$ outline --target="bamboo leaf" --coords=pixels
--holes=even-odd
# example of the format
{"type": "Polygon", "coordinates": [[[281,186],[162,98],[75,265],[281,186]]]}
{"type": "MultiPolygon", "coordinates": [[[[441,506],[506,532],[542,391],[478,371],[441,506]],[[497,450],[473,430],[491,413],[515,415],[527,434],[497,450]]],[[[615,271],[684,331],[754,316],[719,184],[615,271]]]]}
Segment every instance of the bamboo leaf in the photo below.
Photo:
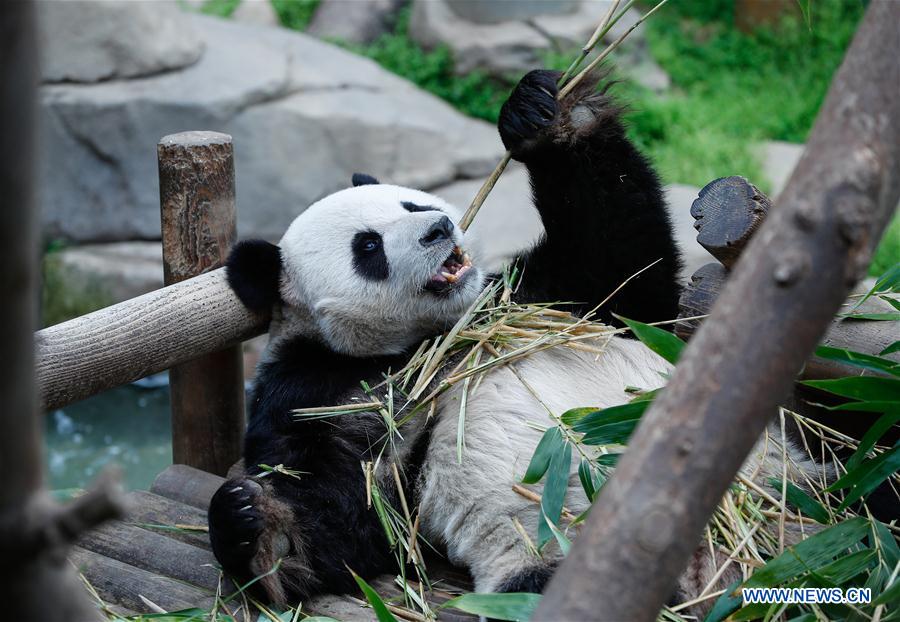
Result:
{"type": "Polygon", "coordinates": [[[878,419],[867,431],[859,442],[858,448],[848,460],[846,466],[848,471],[855,469],[866,457],[866,455],[889,429],[900,420],[900,404],[898,404],[898,411],[885,414],[878,419]]]}
{"type": "Polygon", "coordinates": [[[874,600],[873,604],[878,605],[896,604],[896,603],[900,602],[900,576],[896,576],[891,584],[874,600]]]}
{"type": "Polygon", "coordinates": [[[561,530],[555,521],[549,519],[545,513],[543,516],[554,537],[556,538],[563,556],[567,556],[571,547],[571,542],[565,534],[561,530]]]}
{"type": "Polygon", "coordinates": [[[453,607],[468,613],[500,620],[516,622],[529,620],[540,602],[541,594],[527,593],[467,593],[447,601],[441,608],[453,607]]]}
{"type": "Polygon", "coordinates": [[[783,553],[766,563],[764,567],[759,569],[744,583],[742,587],[772,587],[793,579],[809,571],[813,571],[829,563],[842,551],[859,542],[869,531],[869,522],[860,516],[829,527],[788,549],[783,553]]]}
{"type": "Polygon", "coordinates": [[[593,482],[593,468],[589,461],[583,458],[580,463],[578,471],[580,480],[584,491],[589,502],[593,502],[596,492],[593,482]]]}
{"type": "Polygon", "coordinates": [[[821,358],[843,362],[860,368],[887,372],[896,375],[900,375],[900,363],[884,358],[878,356],[874,356],[841,348],[836,348],[828,346],[818,346],[814,354],[821,358]]]}
{"type": "Polygon", "coordinates": [[[583,437],[581,442],[586,445],[623,445],[627,443],[639,420],[632,420],[597,427],[583,437]]]}
{"type": "Polygon", "coordinates": [[[589,432],[599,426],[628,421],[633,421],[639,419],[649,406],[649,402],[629,402],[627,403],[595,411],[586,416],[572,426],[574,431],[584,433],[589,432]]]}
{"type": "Polygon", "coordinates": [[[615,314],[613,315],[627,325],[635,336],[648,347],[670,363],[674,365],[686,343],[672,333],[663,329],[619,316],[615,314]]]}
{"type": "Polygon", "coordinates": [[[540,481],[549,467],[552,456],[564,443],[562,434],[558,427],[552,427],[547,430],[542,437],[537,446],[521,482],[528,484],[533,484],[540,481]]]}
{"type": "Polygon", "coordinates": [[[368,601],[376,615],[378,622],[398,622],[396,618],[390,611],[375,590],[370,586],[359,576],[351,570],[352,575],[368,601]]]}
{"type": "Polygon", "coordinates": [[[893,413],[900,412],[900,401],[861,401],[859,402],[850,402],[825,408],[828,410],[835,411],[859,411],[881,413],[893,413]]]}
{"type": "Polygon", "coordinates": [[[900,401],[900,379],[874,377],[870,376],[858,376],[827,380],[812,380],[802,381],[802,384],[844,397],[865,401],[900,401]]]}
{"type": "Polygon", "coordinates": [[[547,472],[547,476],[541,498],[541,508],[543,515],[538,527],[538,549],[542,548],[553,535],[552,529],[548,523],[551,521],[558,524],[562,511],[564,501],[568,486],[568,477],[571,464],[571,445],[566,442],[553,453],[547,472]]]}
{"type": "Polygon", "coordinates": [[[704,622],[720,622],[739,609],[742,604],[742,597],[740,593],[737,589],[741,582],[735,582],[727,588],[723,594],[716,600],[712,608],[704,619],[704,622]]]}
{"type": "Polygon", "coordinates": [[[854,305],[853,309],[857,308],[871,296],[883,292],[897,292],[900,288],[900,263],[896,263],[890,268],[879,278],[871,289],[854,305]]]}
{"type": "Polygon", "coordinates": [[[571,409],[565,412],[560,416],[560,420],[566,425],[571,427],[586,416],[591,413],[598,411],[599,409],[595,407],[583,407],[581,408],[577,408],[571,409]]]}
{"type": "Polygon", "coordinates": [[[879,354],[883,356],[891,353],[900,352],[900,340],[897,340],[880,352],[879,354]]]}
{"type": "Polygon", "coordinates": [[[850,320],[861,320],[884,321],[900,321],[900,312],[877,312],[875,313],[865,313],[841,314],[839,317],[850,320]]]}
{"type": "MultiPolygon", "coordinates": [[[[856,471],[865,471],[862,475],[858,477],[851,487],[849,492],[840,505],[838,511],[846,509],[850,504],[867,495],[889,477],[900,469],[900,441],[892,449],[873,459],[865,461],[854,471],[848,472],[845,478],[856,471]]],[[[847,487],[846,483],[842,488],[847,487]]]]}
{"type": "Polygon", "coordinates": [[[877,553],[871,549],[865,549],[850,554],[822,567],[815,571],[815,575],[820,578],[835,586],[840,586],[872,567],[877,561],[877,553]]]}
{"type": "MultiPolygon", "coordinates": [[[[831,518],[827,510],[817,501],[800,488],[788,481],[785,486],[786,494],[786,501],[793,506],[797,508],[805,515],[823,524],[829,523],[831,518]]],[[[771,478],[769,481],[773,489],[781,491],[783,485],[781,480],[776,478],[771,478]]]]}

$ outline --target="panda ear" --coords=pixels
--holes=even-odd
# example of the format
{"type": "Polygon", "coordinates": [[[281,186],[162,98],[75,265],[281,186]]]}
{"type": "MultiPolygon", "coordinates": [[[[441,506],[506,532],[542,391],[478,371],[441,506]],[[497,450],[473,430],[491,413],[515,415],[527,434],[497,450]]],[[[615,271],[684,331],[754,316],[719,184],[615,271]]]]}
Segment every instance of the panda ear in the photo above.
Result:
{"type": "Polygon", "coordinates": [[[279,285],[282,265],[280,247],[262,240],[247,240],[238,243],[231,251],[226,263],[226,274],[229,285],[244,305],[253,312],[268,312],[280,299],[279,285]]]}
{"type": "Polygon", "coordinates": [[[375,178],[369,175],[361,173],[354,173],[352,176],[352,183],[353,187],[356,187],[366,185],[377,185],[381,183],[375,178]]]}

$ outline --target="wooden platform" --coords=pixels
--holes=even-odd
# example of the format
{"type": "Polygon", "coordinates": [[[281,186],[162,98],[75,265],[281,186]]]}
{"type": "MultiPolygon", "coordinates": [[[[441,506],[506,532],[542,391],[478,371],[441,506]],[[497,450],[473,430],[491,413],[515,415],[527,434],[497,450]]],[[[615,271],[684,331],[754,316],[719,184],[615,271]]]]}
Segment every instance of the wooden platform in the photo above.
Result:
{"type": "MultiPolygon", "coordinates": [[[[70,558],[105,603],[115,612],[126,615],[155,612],[148,601],[168,612],[196,607],[210,609],[220,586],[220,573],[205,530],[207,523],[206,509],[213,494],[224,480],[220,477],[182,465],[173,465],[160,474],[149,491],[135,491],[128,495],[131,513],[125,520],[108,523],[93,531],[74,548],[70,558]]],[[[303,604],[303,612],[309,615],[322,615],[349,622],[374,620],[374,614],[359,594],[346,596],[319,596],[303,604]]],[[[434,606],[471,587],[468,576],[440,559],[428,565],[431,581],[440,587],[428,596],[434,606]]],[[[394,599],[401,594],[392,576],[384,576],[371,583],[384,599],[394,599]]],[[[473,620],[477,618],[452,609],[439,613],[439,620],[473,620]]],[[[224,597],[235,592],[235,586],[226,579],[221,581],[221,592],[224,597]]],[[[415,613],[396,609],[395,614],[400,619],[419,620],[415,613]]],[[[238,617],[256,622],[258,613],[238,617]]],[[[232,611],[239,605],[231,603],[232,611]]]]}

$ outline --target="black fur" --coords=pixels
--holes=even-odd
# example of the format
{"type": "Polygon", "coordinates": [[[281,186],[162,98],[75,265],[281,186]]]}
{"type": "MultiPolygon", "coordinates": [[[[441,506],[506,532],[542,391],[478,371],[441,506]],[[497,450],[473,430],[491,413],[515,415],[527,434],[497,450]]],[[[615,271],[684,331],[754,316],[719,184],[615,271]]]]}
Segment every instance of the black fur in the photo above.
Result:
{"type": "Polygon", "coordinates": [[[499,122],[500,136],[515,158],[525,163],[530,173],[534,201],[547,232],[537,246],[520,258],[523,280],[516,298],[518,302],[566,301],[578,303],[573,310],[581,315],[599,304],[627,278],[658,259],[662,260],[635,278],[599,309],[598,318],[607,323],[618,323],[612,313],[644,322],[674,319],[678,311],[680,257],[673,235],[659,179],[645,157],[628,141],[614,105],[604,93],[590,95],[597,122],[581,133],[570,125],[572,102],[556,103],[558,72],[532,71],[524,77],[502,109],[499,122]]]}
{"type": "Polygon", "coordinates": [[[389,275],[389,264],[383,246],[383,241],[381,235],[373,231],[364,231],[356,234],[352,242],[353,261],[355,271],[366,279],[377,281],[386,280],[389,275]]]}
{"type": "MultiPolygon", "coordinates": [[[[249,474],[260,474],[260,464],[285,466],[304,472],[297,478],[277,474],[266,477],[278,497],[290,503],[304,532],[311,534],[307,548],[308,564],[325,592],[345,593],[357,587],[346,566],[365,577],[396,570],[384,532],[374,510],[366,507],[366,487],[360,461],[373,461],[387,430],[379,413],[369,412],[326,418],[296,418],[292,409],[343,403],[348,394],[358,388],[363,378],[374,385],[388,369],[399,369],[407,362],[404,356],[357,358],[338,354],[313,341],[297,338],[282,344],[271,361],[260,366],[250,404],[250,414],[244,449],[245,468],[249,474]]],[[[218,559],[233,576],[247,576],[246,548],[239,545],[258,523],[241,524],[243,517],[237,510],[241,505],[223,492],[224,485],[212,500],[209,513],[211,539],[220,541],[214,550],[218,559]],[[233,530],[225,530],[229,520],[236,522],[233,530]]],[[[389,502],[397,508],[396,490],[385,490],[389,502]]],[[[305,598],[309,594],[291,594],[296,598],[305,598]]]]}
{"type": "Polygon", "coordinates": [[[552,577],[555,567],[550,564],[541,564],[526,570],[507,579],[503,584],[498,587],[496,591],[502,593],[520,593],[524,592],[537,593],[542,593],[546,585],[552,577]]]}
{"type": "Polygon", "coordinates": [[[254,545],[262,531],[264,523],[263,518],[254,505],[254,498],[262,488],[254,482],[247,483],[243,481],[230,480],[217,490],[210,503],[208,520],[211,527],[209,532],[211,544],[217,558],[224,568],[236,579],[245,583],[253,578],[248,571],[249,566],[256,549],[254,545]]]}
{"type": "MultiPolygon", "coordinates": [[[[517,301],[576,301],[578,313],[591,309],[629,276],[661,256],[663,260],[624,288],[599,314],[609,321],[613,311],[644,322],[676,317],[678,258],[658,181],[649,164],[626,139],[615,109],[604,95],[590,96],[596,121],[590,128],[575,131],[571,123],[572,101],[556,105],[556,73],[532,72],[524,78],[503,108],[499,124],[502,139],[515,158],[525,162],[531,175],[535,201],[547,231],[544,239],[520,260],[525,269],[517,301]]],[[[291,409],[347,403],[363,379],[375,385],[387,369],[399,369],[407,362],[404,356],[356,358],[338,354],[317,343],[299,337],[283,343],[259,369],[250,405],[250,419],[245,442],[245,464],[249,475],[259,474],[259,464],[278,465],[308,472],[296,478],[276,474],[267,478],[278,497],[292,507],[297,523],[309,535],[306,553],[311,571],[320,581],[317,592],[343,592],[356,589],[345,564],[366,578],[397,570],[375,511],[366,508],[365,482],[359,462],[371,460],[386,431],[380,414],[371,412],[317,419],[293,417],[291,409]]],[[[221,491],[213,499],[210,515],[211,536],[217,556],[229,572],[239,577],[247,574],[246,552],[236,548],[258,524],[249,519],[246,525],[228,523],[242,520],[240,500],[221,491]]],[[[390,271],[377,232],[360,232],[352,243],[356,271],[371,279],[385,279],[390,271]]],[[[501,591],[541,591],[553,572],[549,566],[538,566],[508,579],[501,591]]],[[[405,488],[413,489],[430,440],[430,428],[425,428],[408,454],[405,488]]],[[[269,275],[240,270],[251,280],[236,279],[231,286],[248,289],[269,275]]],[[[354,175],[354,183],[378,183],[367,176],[354,175]]],[[[386,490],[390,502],[396,507],[396,490],[386,490]]],[[[403,204],[408,211],[420,211],[428,207],[403,204]]],[[[300,599],[309,594],[291,594],[300,599]]]]}
{"type": "Polygon", "coordinates": [[[238,243],[231,251],[226,263],[226,274],[229,285],[246,307],[255,312],[264,312],[269,310],[280,300],[279,285],[281,270],[281,256],[279,247],[263,240],[247,240],[238,243]]]}
{"type": "Polygon", "coordinates": [[[353,173],[351,180],[353,187],[356,187],[366,185],[377,185],[381,183],[378,180],[372,176],[366,174],[360,173],[353,173]]]}
{"type": "Polygon", "coordinates": [[[418,212],[433,211],[443,211],[438,208],[431,206],[423,206],[410,202],[405,201],[400,203],[403,208],[412,213],[418,212]]]}

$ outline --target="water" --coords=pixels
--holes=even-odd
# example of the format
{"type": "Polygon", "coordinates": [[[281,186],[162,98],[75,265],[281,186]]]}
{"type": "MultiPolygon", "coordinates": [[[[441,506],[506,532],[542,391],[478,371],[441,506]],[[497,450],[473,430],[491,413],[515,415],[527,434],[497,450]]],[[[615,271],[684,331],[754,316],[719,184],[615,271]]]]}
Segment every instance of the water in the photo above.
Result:
{"type": "Polygon", "coordinates": [[[123,472],[123,485],[128,489],[148,489],[156,475],[171,464],[171,420],[168,385],[153,378],[142,382],[147,388],[131,385],[119,387],[58,410],[46,414],[46,458],[49,489],[54,490],[88,487],[106,464],[118,464],[123,472]]]}

